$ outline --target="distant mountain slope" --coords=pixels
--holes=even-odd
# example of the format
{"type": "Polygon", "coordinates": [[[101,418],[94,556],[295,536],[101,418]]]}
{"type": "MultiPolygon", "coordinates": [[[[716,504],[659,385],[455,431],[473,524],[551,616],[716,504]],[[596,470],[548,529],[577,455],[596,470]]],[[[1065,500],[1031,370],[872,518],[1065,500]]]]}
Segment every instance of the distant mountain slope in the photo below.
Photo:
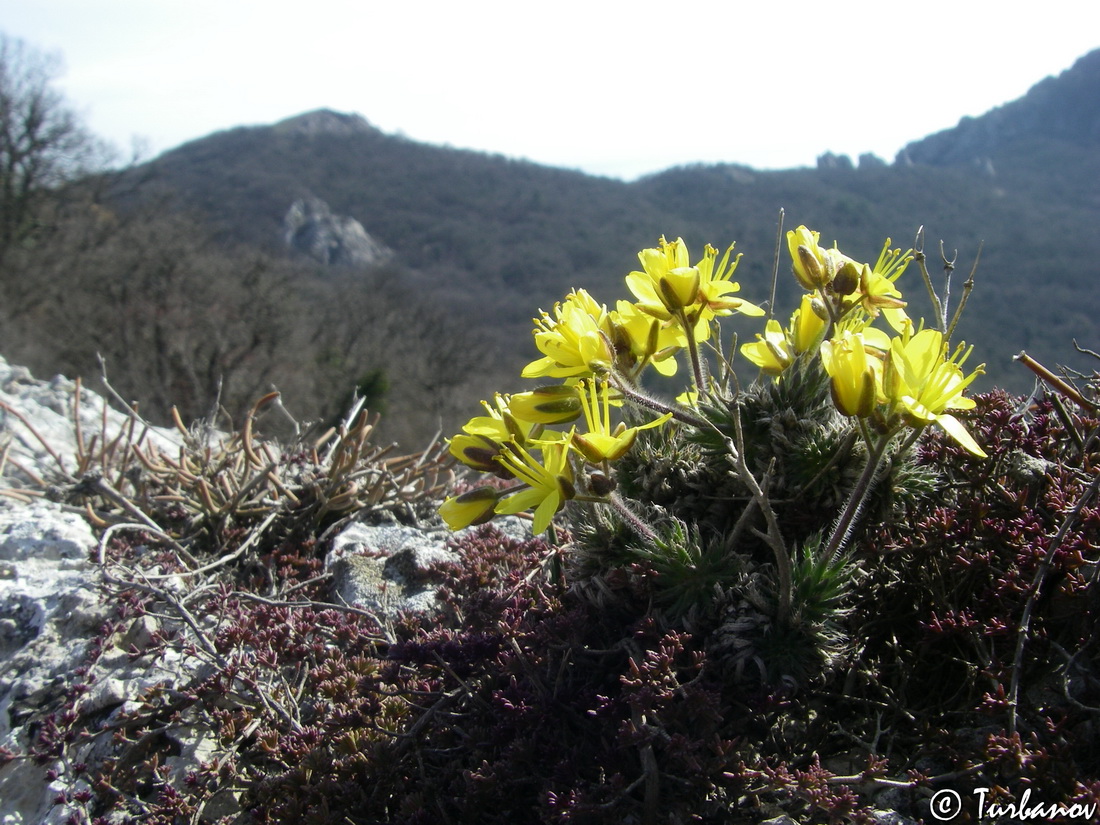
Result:
{"type": "MultiPolygon", "coordinates": [[[[1045,202],[1057,213],[1049,216],[1051,223],[1037,231],[1050,233],[1050,261],[1058,260],[1083,239],[1073,236],[1078,216],[1092,221],[1100,207],[1100,49],[1085,55],[1061,75],[1041,80],[1023,97],[975,118],[964,118],[957,126],[909,144],[898,156],[897,164],[966,168],[992,175],[1002,189],[1031,199],[1038,205],[1045,202]]],[[[1025,224],[1018,227],[1026,240],[1037,228],[1025,224]]],[[[1095,278],[1096,264],[1085,263],[1088,272],[1095,278]]]]}
{"type": "Polygon", "coordinates": [[[1025,96],[995,109],[977,118],[963,118],[958,125],[909,144],[899,153],[898,163],[915,163],[940,166],[978,164],[1008,155],[1021,148],[1033,146],[1037,142],[1060,142],[1095,151],[1100,145],[1100,48],[1082,57],[1070,68],[1057,77],[1049,77],[1034,85],[1025,96]]]}
{"type": "Polygon", "coordinates": [[[556,297],[560,280],[574,273],[586,279],[630,257],[613,243],[600,244],[600,237],[628,239],[626,249],[651,242],[669,219],[658,206],[635,202],[626,183],[475,152],[429,146],[379,132],[360,117],[320,111],[291,118],[269,127],[237,128],[188,143],[155,159],[140,172],[151,181],[175,191],[184,205],[204,212],[226,236],[270,248],[280,242],[283,216],[295,199],[313,196],[323,199],[334,212],[355,217],[373,237],[396,252],[401,264],[430,275],[434,286],[446,293],[506,291],[534,295],[535,303],[556,297]]]}
{"type": "MultiPolygon", "coordinates": [[[[351,217],[393,253],[411,292],[430,296],[476,324],[499,332],[500,351],[492,356],[516,367],[535,356],[530,340],[530,317],[576,287],[585,287],[608,305],[627,295],[622,278],[636,264],[635,251],[656,241],[659,235],[682,236],[697,253],[705,240],[720,246],[735,240],[746,256],[738,274],[745,295],[760,302],[768,297],[778,210],[785,209],[788,228],[804,222],[856,257],[874,260],[885,236],[906,247],[923,224],[932,274],[939,284],[938,242],[959,253],[952,291],[955,299],[981,243],[985,245],[962,334],[979,345],[974,359],[989,362],[989,383],[1024,391],[1031,382],[1010,357],[1023,347],[1050,364],[1074,362],[1071,338],[1096,349],[1100,294],[1094,287],[1100,255],[1100,153],[1096,152],[1100,117],[1100,52],[1093,52],[1059,77],[1045,79],[1020,100],[909,145],[895,165],[760,172],[727,164],[673,168],[630,184],[481,153],[422,144],[379,132],[361,117],[320,110],[266,126],[233,129],[182,145],[135,171],[142,192],[173,191],[182,206],[204,212],[225,237],[273,249],[281,243],[283,216],[297,198],[320,198],[337,214],[351,217]]],[[[797,289],[783,264],[777,313],[788,314],[797,289]]],[[[915,266],[902,286],[917,308],[927,304],[915,266]]],[[[750,340],[759,327],[748,324],[739,333],[750,340]]]]}

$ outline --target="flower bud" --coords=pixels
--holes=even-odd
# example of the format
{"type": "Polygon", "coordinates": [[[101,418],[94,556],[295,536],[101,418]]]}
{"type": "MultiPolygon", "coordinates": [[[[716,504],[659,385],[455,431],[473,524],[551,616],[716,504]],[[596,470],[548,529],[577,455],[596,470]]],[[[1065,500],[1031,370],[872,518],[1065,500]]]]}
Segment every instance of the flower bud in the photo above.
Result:
{"type": "Polygon", "coordinates": [[[449,453],[465,465],[481,472],[499,474],[501,467],[495,459],[502,447],[500,443],[486,436],[478,434],[460,434],[450,439],[449,453]]]}
{"type": "Polygon", "coordinates": [[[872,372],[865,372],[857,375],[848,376],[849,383],[844,383],[843,379],[834,378],[830,386],[832,399],[838,411],[847,416],[866,417],[872,413],[875,405],[876,397],[876,390],[874,376],[872,372]]]}
{"type": "Polygon", "coordinates": [[[862,334],[843,331],[841,335],[821,345],[822,363],[831,379],[830,388],[835,407],[845,416],[868,417],[873,411],[877,401],[878,391],[873,360],[868,357],[862,334]]]}
{"type": "Polygon", "coordinates": [[[825,286],[827,282],[821,262],[810,248],[801,244],[797,249],[797,260],[794,269],[796,277],[804,288],[812,290],[825,286]]]}
{"type": "Polygon", "coordinates": [[[486,523],[493,518],[495,506],[501,494],[499,490],[489,487],[480,487],[461,495],[447,499],[439,508],[440,515],[452,530],[457,530],[470,526],[486,523]]]}
{"type": "Polygon", "coordinates": [[[831,287],[833,292],[843,296],[850,295],[860,286],[863,275],[862,270],[868,268],[865,264],[861,265],[849,260],[843,263],[832,282],[831,287]]]}
{"type": "Polygon", "coordinates": [[[823,270],[822,251],[818,245],[819,233],[809,230],[803,224],[796,229],[787,232],[787,242],[793,265],[793,272],[802,287],[811,291],[819,288],[826,282],[823,270]]]}
{"type": "Polygon", "coordinates": [[[594,471],[588,474],[588,484],[589,488],[594,495],[602,497],[608,496],[616,487],[616,481],[604,473],[599,471],[594,471]]]}
{"type": "Polygon", "coordinates": [[[667,274],[659,279],[659,287],[662,300],[668,310],[674,312],[695,303],[698,295],[700,280],[700,275],[697,267],[680,267],[669,270],[667,274]]]}
{"type": "MultiPolygon", "coordinates": [[[[807,352],[815,347],[827,327],[826,318],[821,317],[814,305],[815,300],[820,304],[820,299],[811,298],[810,294],[804,294],[799,309],[794,312],[791,319],[791,342],[795,353],[807,352]]],[[[820,312],[826,312],[824,305],[820,305],[820,312]]]]}
{"type": "Polygon", "coordinates": [[[538,424],[556,424],[570,421],[578,417],[582,411],[581,403],[573,386],[567,385],[552,385],[537,388],[532,391],[511,395],[509,402],[509,411],[518,419],[538,424]]]}

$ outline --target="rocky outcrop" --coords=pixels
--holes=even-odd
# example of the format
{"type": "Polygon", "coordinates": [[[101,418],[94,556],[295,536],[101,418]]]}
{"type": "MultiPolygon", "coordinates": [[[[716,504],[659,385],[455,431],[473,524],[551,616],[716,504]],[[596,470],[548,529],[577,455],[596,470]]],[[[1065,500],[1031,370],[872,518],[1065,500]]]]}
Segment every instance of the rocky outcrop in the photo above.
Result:
{"type": "Polygon", "coordinates": [[[57,767],[39,763],[30,756],[35,744],[35,734],[48,714],[61,705],[80,668],[87,659],[93,639],[111,611],[100,594],[101,577],[90,559],[97,542],[85,520],[48,501],[29,506],[0,501],[0,747],[7,761],[0,768],[0,823],[7,824],[63,821],[63,817],[51,815],[54,799],[61,789],[57,767]]]}
{"type": "Polygon", "coordinates": [[[327,109],[318,109],[282,120],[273,127],[277,132],[300,134],[309,136],[328,135],[346,136],[378,132],[362,115],[351,113],[342,113],[327,109]]]}
{"type": "Polygon", "coordinates": [[[301,253],[324,265],[335,265],[362,268],[376,266],[392,258],[393,252],[371,237],[360,223],[352,217],[334,214],[327,203],[317,197],[297,199],[288,210],[283,220],[285,245],[290,249],[301,253]]]}
{"type": "MultiPolygon", "coordinates": [[[[77,402],[77,383],[60,375],[46,381],[35,379],[25,367],[10,365],[0,356],[0,445],[6,456],[0,472],[0,486],[20,488],[43,481],[50,482],[64,480],[67,475],[75,471],[78,438],[113,439],[131,422],[128,416],[109,408],[103,398],[96,393],[82,390],[77,402]]],[[[162,449],[174,450],[179,442],[175,432],[157,428],[141,428],[137,434],[154,441],[162,449]]]]}

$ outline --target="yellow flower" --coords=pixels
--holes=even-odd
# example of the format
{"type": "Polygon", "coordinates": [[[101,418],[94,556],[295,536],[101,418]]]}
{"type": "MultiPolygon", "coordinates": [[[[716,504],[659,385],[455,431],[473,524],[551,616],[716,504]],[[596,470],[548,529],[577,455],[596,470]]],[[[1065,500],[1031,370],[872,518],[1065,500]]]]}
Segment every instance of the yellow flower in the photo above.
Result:
{"type": "Polygon", "coordinates": [[[610,312],[612,326],[619,334],[615,338],[617,346],[628,348],[635,363],[651,363],[660,374],[671,377],[677,370],[677,360],[673,357],[679,349],[687,346],[686,338],[678,326],[669,322],[662,321],[627,301],[619,300],[615,311],[610,312]]]}
{"type": "Polygon", "coordinates": [[[506,442],[513,441],[522,444],[530,435],[534,425],[530,420],[517,418],[509,408],[509,397],[496,394],[493,405],[481,401],[488,415],[471,418],[462,428],[463,433],[450,438],[449,453],[464,464],[474,469],[506,478],[510,477],[496,460],[506,442]]]}
{"type": "Polygon", "coordinates": [[[769,320],[763,334],[757,334],[758,341],[741,346],[742,354],[769,375],[778,375],[792,363],[796,356],[817,346],[820,337],[827,324],[813,309],[811,293],[803,294],[799,309],[792,313],[789,330],[783,330],[775,319],[769,320]]]}
{"type": "Polygon", "coordinates": [[[670,320],[675,313],[697,303],[700,280],[699,268],[690,265],[687,247],[680,238],[670,243],[661,236],[658,247],[641,250],[638,255],[643,271],[633,271],[626,276],[627,286],[638,300],[639,309],[661,320],[670,320]]]}
{"type": "Polygon", "coordinates": [[[485,523],[492,519],[495,506],[500,496],[500,491],[490,487],[480,487],[458,496],[449,498],[440,506],[438,512],[451,530],[459,530],[466,527],[485,523]]]}
{"type": "Polygon", "coordinates": [[[528,450],[521,446],[501,453],[498,459],[516,478],[524,482],[528,487],[508,494],[496,504],[495,511],[500,514],[513,514],[534,508],[533,533],[538,534],[546,530],[555,514],[563,507],[565,502],[575,496],[572,467],[569,461],[568,443],[563,442],[541,444],[543,461],[539,462],[528,450]]]}
{"type": "Polygon", "coordinates": [[[703,305],[702,319],[708,322],[715,316],[727,316],[735,312],[751,316],[764,316],[764,310],[744,299],[731,297],[741,289],[739,283],[730,280],[741,258],[739,253],[730,265],[730,257],[734,247],[732,243],[715,269],[717,250],[707,243],[704,256],[697,266],[700,276],[698,295],[703,305]]]}
{"type": "Polygon", "coordinates": [[[501,443],[487,436],[479,435],[460,434],[450,438],[449,449],[450,454],[465,465],[481,472],[497,473],[502,469],[495,460],[501,449],[501,443]]]}
{"type": "Polygon", "coordinates": [[[869,416],[873,410],[878,396],[876,374],[877,359],[869,355],[862,334],[843,329],[839,335],[821,343],[821,356],[824,367],[831,379],[831,392],[835,406],[843,415],[864,417],[869,416]]]}
{"type": "Polygon", "coordinates": [[[803,224],[796,229],[787,231],[788,249],[792,258],[794,275],[801,285],[808,290],[822,289],[831,283],[840,267],[846,259],[835,249],[825,249],[819,245],[820,232],[808,230],[803,224]]]}
{"type": "Polygon", "coordinates": [[[513,415],[524,421],[540,424],[556,424],[570,421],[581,415],[581,405],[575,386],[565,385],[553,385],[536,388],[532,391],[512,395],[509,400],[509,409],[513,415]]]}
{"type": "Polygon", "coordinates": [[[638,431],[658,426],[671,418],[671,413],[667,413],[655,420],[641,426],[628,428],[621,422],[612,430],[610,422],[610,402],[607,382],[589,381],[582,383],[580,396],[589,432],[584,434],[574,433],[572,439],[574,446],[592,465],[621,458],[632,447],[638,431]]]}
{"type": "Polygon", "coordinates": [[[965,377],[961,366],[973,351],[960,344],[949,358],[942,333],[933,329],[925,329],[913,335],[906,332],[892,340],[885,362],[882,381],[883,392],[891,405],[901,408],[902,415],[913,427],[921,427],[934,422],[969,452],[980,457],[987,456],[959,420],[944,411],[949,409],[964,410],[974,408],[975,402],[962,394],[965,389],[985,369],[983,364],[965,377]]]}
{"type": "Polygon", "coordinates": [[[717,249],[707,244],[703,258],[694,266],[689,266],[689,253],[682,239],[669,243],[662,237],[657,248],[642,250],[639,255],[644,271],[632,271],[626,278],[627,286],[638,300],[636,305],[639,310],[662,321],[673,319],[687,327],[683,332],[692,334],[697,343],[710,338],[710,321],[716,317],[729,315],[735,312],[755,316],[763,315],[764,311],[750,302],[732,296],[741,289],[738,283],[730,280],[740,258],[730,259],[734,246],[730,246],[716,267],[717,249]]]}
{"type": "Polygon", "coordinates": [[[759,367],[766,373],[770,375],[777,375],[787,368],[794,360],[795,354],[792,345],[778,321],[773,319],[768,321],[763,335],[757,334],[758,342],[743,344],[740,351],[750,361],[759,367]]]}
{"type": "Polygon", "coordinates": [[[813,295],[808,293],[803,295],[799,308],[792,314],[790,332],[791,342],[795,353],[801,353],[809,351],[816,346],[827,325],[825,318],[821,317],[813,308],[813,295]]]}
{"type": "Polygon", "coordinates": [[[858,304],[873,319],[881,313],[896,332],[901,333],[912,324],[904,309],[906,303],[902,298],[902,294],[895,286],[896,281],[904,271],[912,259],[911,252],[902,253],[900,249],[890,249],[891,239],[887,238],[874,267],[864,264],[859,265],[860,274],[857,291],[847,299],[847,305],[858,304]]]}
{"type": "Polygon", "coordinates": [[[575,290],[569,294],[564,303],[555,304],[553,317],[543,311],[541,318],[535,320],[534,341],[544,357],[530,363],[522,371],[523,377],[564,377],[588,375],[608,369],[613,361],[613,355],[609,343],[610,330],[606,308],[598,304],[585,290],[575,290]]]}

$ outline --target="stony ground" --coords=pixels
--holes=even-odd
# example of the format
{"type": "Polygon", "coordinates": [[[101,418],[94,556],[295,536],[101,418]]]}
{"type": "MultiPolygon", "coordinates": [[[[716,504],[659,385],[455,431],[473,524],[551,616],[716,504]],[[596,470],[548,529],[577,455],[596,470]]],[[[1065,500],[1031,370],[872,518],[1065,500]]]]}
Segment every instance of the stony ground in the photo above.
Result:
{"type": "MultiPolygon", "coordinates": [[[[105,758],[124,761],[110,734],[154,692],[178,691],[197,680],[210,664],[200,655],[189,655],[186,645],[158,646],[171,621],[148,612],[120,621],[118,571],[109,572],[102,563],[107,536],[97,537],[81,509],[41,494],[51,481],[71,480],[78,471],[76,456],[82,439],[116,435],[132,425],[130,418],[106,408],[103,398],[61,377],[43,382],[0,359],[0,441],[4,457],[0,511],[0,825],[32,825],[81,821],[77,803],[88,788],[81,775],[92,774],[105,758]],[[65,714],[73,715],[65,721],[97,731],[62,759],[52,760],[42,757],[43,731],[65,714]],[[156,646],[157,655],[142,655],[156,646]]],[[[439,582],[432,570],[441,562],[455,560],[443,528],[390,523],[364,524],[351,519],[331,537],[324,563],[333,602],[368,611],[386,621],[401,612],[431,609],[439,582]]],[[[162,762],[177,780],[216,751],[209,732],[180,722],[164,730],[162,762]]],[[[145,436],[165,449],[174,449],[180,438],[176,432],[159,428],[145,436]]],[[[189,586],[182,576],[166,576],[155,584],[167,594],[182,594],[189,586]]],[[[203,813],[207,817],[233,814],[235,799],[221,797],[203,813]]],[[[513,518],[505,527],[523,535],[525,526],[513,518]]],[[[108,531],[116,535],[126,531],[125,523],[108,531]]]]}

